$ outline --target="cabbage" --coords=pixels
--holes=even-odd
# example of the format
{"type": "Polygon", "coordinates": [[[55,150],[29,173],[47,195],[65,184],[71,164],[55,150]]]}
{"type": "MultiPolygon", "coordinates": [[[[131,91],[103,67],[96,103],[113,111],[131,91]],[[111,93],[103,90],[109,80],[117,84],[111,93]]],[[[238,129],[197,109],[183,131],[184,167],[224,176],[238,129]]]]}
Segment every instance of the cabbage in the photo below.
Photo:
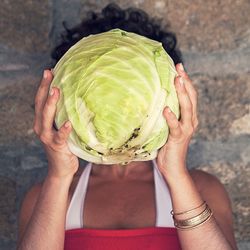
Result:
{"type": "Polygon", "coordinates": [[[61,127],[64,122],[68,120],[72,123],[72,131],[68,140],[69,149],[78,157],[91,162],[106,164],[115,164],[154,159],[157,154],[157,150],[162,147],[168,138],[169,130],[162,113],[166,104],[179,118],[179,105],[174,85],[174,79],[177,74],[172,60],[163,48],[161,43],[136,34],[117,29],[99,34],[85,37],[68,50],[56,65],[53,71],[54,77],[51,86],[59,87],[61,95],[57,105],[55,120],[56,127],[61,127]]]}

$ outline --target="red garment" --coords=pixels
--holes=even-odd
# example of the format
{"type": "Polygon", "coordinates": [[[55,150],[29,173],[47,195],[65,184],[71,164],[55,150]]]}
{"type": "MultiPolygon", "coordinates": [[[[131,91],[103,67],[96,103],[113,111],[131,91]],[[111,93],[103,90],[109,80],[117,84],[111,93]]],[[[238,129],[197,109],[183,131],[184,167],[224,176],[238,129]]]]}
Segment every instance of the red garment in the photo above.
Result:
{"type": "Polygon", "coordinates": [[[148,228],[132,229],[111,230],[95,229],[76,229],[66,230],[65,237],[65,241],[64,250],[181,250],[176,228],[164,227],[146,227],[148,228]]]}

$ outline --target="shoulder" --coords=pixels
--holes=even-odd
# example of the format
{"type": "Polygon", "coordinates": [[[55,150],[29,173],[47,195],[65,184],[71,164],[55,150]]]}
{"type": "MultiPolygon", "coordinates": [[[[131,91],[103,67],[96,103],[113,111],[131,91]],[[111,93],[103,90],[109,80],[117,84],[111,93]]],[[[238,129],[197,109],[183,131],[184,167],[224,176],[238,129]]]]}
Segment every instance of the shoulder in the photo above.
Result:
{"type": "Polygon", "coordinates": [[[43,182],[41,182],[32,186],[26,193],[23,200],[20,212],[20,216],[23,217],[28,217],[28,211],[33,211],[35,205],[42,188],[43,182]]]}
{"type": "Polygon", "coordinates": [[[225,187],[217,177],[211,174],[201,170],[194,169],[189,172],[195,184],[197,189],[202,197],[203,200],[206,201],[210,208],[212,209],[214,217],[224,234],[227,239],[235,249],[237,249],[236,244],[235,237],[234,239],[233,219],[232,204],[228,193],[225,187]]]}
{"type": "Polygon", "coordinates": [[[229,195],[226,190],[225,187],[217,177],[211,174],[201,170],[192,170],[191,169],[190,174],[197,188],[203,199],[213,207],[216,208],[217,213],[218,212],[222,212],[222,210],[231,209],[231,203],[229,195]]]}
{"type": "Polygon", "coordinates": [[[224,188],[223,184],[220,181],[217,177],[209,173],[202,170],[194,169],[193,169],[189,171],[189,172],[198,190],[203,192],[207,190],[211,190],[211,188],[224,188]]]}
{"type": "MultiPolygon", "coordinates": [[[[20,211],[20,216],[18,216],[22,219],[26,219],[30,217],[32,213],[38,198],[41,191],[43,185],[43,181],[41,182],[36,184],[31,187],[26,193],[22,202],[21,208],[20,211]]],[[[69,193],[74,190],[75,186],[76,186],[79,179],[84,168],[79,168],[79,169],[74,176],[70,188],[69,193]]]]}
{"type": "Polygon", "coordinates": [[[32,186],[26,193],[22,202],[20,211],[19,212],[18,231],[18,241],[20,241],[20,237],[21,238],[30,219],[36,204],[38,198],[42,188],[42,182],[41,182],[32,186]]]}
{"type": "Polygon", "coordinates": [[[220,206],[222,202],[225,206],[227,204],[229,207],[231,202],[229,196],[229,195],[225,187],[221,182],[218,177],[215,176],[207,172],[201,170],[193,169],[194,170],[190,170],[190,174],[196,186],[196,187],[202,196],[202,197],[208,201],[214,201],[218,199],[221,201],[220,206]]]}
{"type": "MultiPolygon", "coordinates": [[[[43,182],[41,182],[34,185],[28,190],[24,196],[19,212],[18,225],[18,241],[19,241],[23,234],[25,230],[25,229],[29,222],[34,210],[40,194],[41,190],[42,190],[43,182]]],[[[77,184],[82,172],[84,168],[79,168],[79,169],[74,176],[69,191],[69,199],[68,203],[69,203],[75,188],[77,184]]]]}

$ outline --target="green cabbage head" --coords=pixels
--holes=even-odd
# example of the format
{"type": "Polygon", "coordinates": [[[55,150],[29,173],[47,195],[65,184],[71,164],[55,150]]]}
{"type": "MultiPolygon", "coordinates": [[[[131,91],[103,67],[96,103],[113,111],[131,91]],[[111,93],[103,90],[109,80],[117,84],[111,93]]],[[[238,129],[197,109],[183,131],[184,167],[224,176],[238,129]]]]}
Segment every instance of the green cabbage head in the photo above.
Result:
{"type": "Polygon", "coordinates": [[[81,40],[68,50],[66,54],[62,57],[53,70],[54,78],[51,85],[60,89],[60,97],[57,107],[55,122],[58,128],[62,126],[65,121],[70,120],[73,129],[68,140],[68,145],[71,151],[78,157],[91,162],[105,164],[127,163],[133,161],[143,161],[156,158],[157,150],[164,145],[168,137],[169,130],[162,112],[167,104],[179,119],[179,105],[174,85],[174,79],[177,74],[172,60],[163,48],[161,43],[136,34],[117,29],[110,31],[95,35],[91,35],[81,40]]]}

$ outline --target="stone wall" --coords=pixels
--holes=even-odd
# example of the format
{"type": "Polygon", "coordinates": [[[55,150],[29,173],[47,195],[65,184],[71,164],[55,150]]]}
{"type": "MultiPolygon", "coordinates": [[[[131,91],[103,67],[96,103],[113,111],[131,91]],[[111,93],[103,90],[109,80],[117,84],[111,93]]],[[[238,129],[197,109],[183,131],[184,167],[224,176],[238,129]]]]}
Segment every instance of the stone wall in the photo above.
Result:
{"type": "MultiPolygon", "coordinates": [[[[193,80],[199,94],[199,110],[200,128],[191,142],[188,158],[188,164],[190,168],[196,168],[205,170],[215,175],[224,183],[232,201],[235,231],[239,249],[250,249],[250,133],[250,77],[249,73],[250,43],[250,2],[246,0],[213,0],[209,1],[195,0],[181,0],[177,1],[163,0],[152,1],[148,0],[121,0],[116,1],[122,7],[132,6],[142,8],[151,15],[162,21],[162,25],[176,33],[184,59],[186,68],[193,80]]],[[[34,135],[32,128],[34,105],[34,96],[42,74],[43,69],[50,66],[50,49],[59,41],[63,20],[71,27],[79,23],[89,10],[100,10],[110,1],[92,0],[46,0],[40,1],[30,0],[23,1],[19,0],[11,1],[7,0],[0,3],[0,157],[0,193],[1,197],[0,216],[0,248],[4,250],[15,249],[18,211],[25,192],[34,183],[42,179],[46,173],[46,159],[41,145],[34,135]]]]}

